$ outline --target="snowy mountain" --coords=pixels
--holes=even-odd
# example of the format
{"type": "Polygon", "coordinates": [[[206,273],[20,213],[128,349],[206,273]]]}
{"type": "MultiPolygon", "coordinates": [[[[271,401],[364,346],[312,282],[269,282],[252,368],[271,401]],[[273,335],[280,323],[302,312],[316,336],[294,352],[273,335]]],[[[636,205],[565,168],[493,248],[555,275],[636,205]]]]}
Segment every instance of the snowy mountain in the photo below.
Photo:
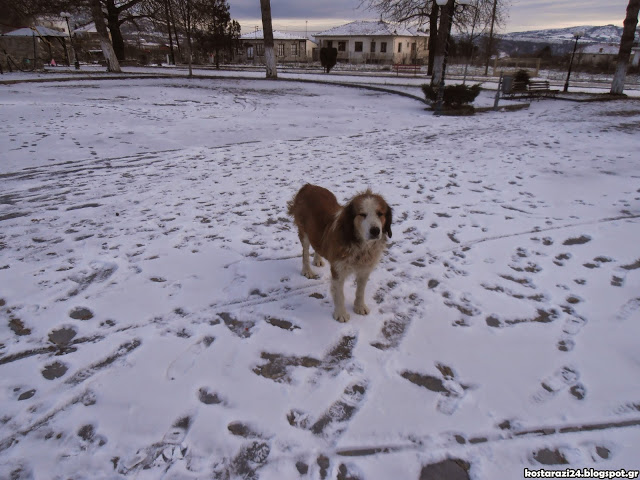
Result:
{"type": "Polygon", "coordinates": [[[623,28],[612,25],[605,26],[583,26],[558,29],[537,30],[521,32],[514,32],[503,35],[502,39],[517,41],[523,41],[541,43],[556,43],[573,42],[575,32],[583,32],[584,34],[580,40],[581,42],[604,43],[620,43],[623,28]]]}
{"type": "Polygon", "coordinates": [[[551,55],[560,56],[570,53],[574,45],[575,33],[579,32],[583,34],[580,38],[580,45],[603,44],[620,45],[623,28],[612,25],[604,26],[580,26],[557,29],[537,30],[508,33],[500,36],[499,49],[508,55],[527,56],[539,56],[544,49],[550,48],[551,55]]]}

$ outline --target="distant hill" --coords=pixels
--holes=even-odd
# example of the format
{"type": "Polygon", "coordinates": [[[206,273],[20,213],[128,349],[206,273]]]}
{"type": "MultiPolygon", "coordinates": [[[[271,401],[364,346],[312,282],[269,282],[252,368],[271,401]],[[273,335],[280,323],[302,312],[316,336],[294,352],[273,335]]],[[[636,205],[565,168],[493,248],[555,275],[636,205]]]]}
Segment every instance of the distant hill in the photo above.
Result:
{"type": "Polygon", "coordinates": [[[620,44],[623,28],[612,25],[605,26],[583,26],[558,29],[537,30],[522,32],[514,32],[500,35],[499,50],[511,56],[537,56],[544,48],[549,47],[553,55],[563,55],[568,53],[572,50],[575,40],[574,33],[580,31],[585,34],[578,40],[581,45],[597,43],[620,44]]]}
{"type": "Polygon", "coordinates": [[[534,42],[541,43],[561,43],[574,41],[574,33],[580,31],[584,33],[579,42],[592,43],[619,43],[621,39],[623,28],[612,25],[605,26],[586,26],[557,29],[538,30],[522,32],[516,32],[505,34],[500,37],[506,40],[534,42]]]}

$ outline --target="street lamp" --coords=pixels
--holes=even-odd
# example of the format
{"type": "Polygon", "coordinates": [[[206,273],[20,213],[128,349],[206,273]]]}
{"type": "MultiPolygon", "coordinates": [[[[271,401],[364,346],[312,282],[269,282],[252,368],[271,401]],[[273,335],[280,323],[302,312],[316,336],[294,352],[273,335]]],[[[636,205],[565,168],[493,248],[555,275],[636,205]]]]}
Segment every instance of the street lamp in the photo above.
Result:
{"type": "MultiPolygon", "coordinates": [[[[445,78],[447,58],[454,15],[456,12],[456,7],[460,5],[462,12],[468,5],[472,4],[473,0],[435,0],[439,7],[446,7],[451,1],[452,5],[448,25],[445,24],[445,28],[447,28],[443,59],[440,79],[437,88],[437,96],[435,112],[436,115],[440,115],[442,110],[442,105],[444,96],[445,78]]],[[[444,15],[441,15],[440,28],[443,28],[442,21],[444,15]]]]}
{"type": "Polygon", "coordinates": [[[67,24],[70,41],[70,45],[73,52],[73,54],[75,61],[74,65],[76,70],[79,70],[80,68],[77,52],[74,46],[73,39],[71,32],[69,21],[71,14],[67,12],[61,12],[59,16],[65,19],[67,24]]]}
{"type": "Polygon", "coordinates": [[[571,57],[567,76],[563,91],[566,93],[568,90],[570,77],[575,54],[577,49],[578,41],[583,35],[584,37],[584,32],[582,31],[576,31],[578,32],[574,32],[575,43],[571,57]]]}

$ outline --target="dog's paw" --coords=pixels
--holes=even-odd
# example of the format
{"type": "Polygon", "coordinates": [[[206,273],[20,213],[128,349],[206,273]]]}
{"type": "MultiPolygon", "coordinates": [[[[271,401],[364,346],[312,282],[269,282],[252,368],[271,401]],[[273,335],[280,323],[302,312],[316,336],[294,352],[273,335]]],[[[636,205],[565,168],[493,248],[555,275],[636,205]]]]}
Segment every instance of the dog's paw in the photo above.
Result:
{"type": "Polygon", "coordinates": [[[319,277],[319,275],[315,273],[311,270],[310,269],[308,270],[303,270],[302,275],[309,279],[318,279],[319,277]]]}
{"type": "Polygon", "coordinates": [[[349,322],[350,316],[345,310],[335,310],[333,314],[333,318],[337,321],[341,323],[349,322]]]}
{"type": "Polygon", "coordinates": [[[321,257],[315,256],[314,258],[313,265],[317,267],[323,267],[325,264],[321,257]]]}
{"type": "Polygon", "coordinates": [[[354,305],[354,312],[359,315],[367,315],[370,313],[370,309],[363,303],[362,304],[358,304],[354,305]]]}

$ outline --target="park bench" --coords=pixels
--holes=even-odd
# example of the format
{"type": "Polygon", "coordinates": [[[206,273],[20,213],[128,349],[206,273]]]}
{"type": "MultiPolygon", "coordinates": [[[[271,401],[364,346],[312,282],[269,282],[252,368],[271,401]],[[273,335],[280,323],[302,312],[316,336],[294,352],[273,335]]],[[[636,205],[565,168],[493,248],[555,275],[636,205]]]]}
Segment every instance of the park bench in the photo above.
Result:
{"type": "Polygon", "coordinates": [[[530,80],[528,83],[523,81],[514,81],[510,92],[506,95],[511,98],[533,98],[545,96],[545,97],[554,96],[558,93],[558,90],[552,89],[551,90],[549,81],[545,80],[530,80]]]}
{"type": "Polygon", "coordinates": [[[399,64],[395,64],[394,63],[393,68],[398,76],[401,72],[403,73],[407,73],[411,72],[415,75],[420,72],[421,65],[409,65],[399,64]]]}

